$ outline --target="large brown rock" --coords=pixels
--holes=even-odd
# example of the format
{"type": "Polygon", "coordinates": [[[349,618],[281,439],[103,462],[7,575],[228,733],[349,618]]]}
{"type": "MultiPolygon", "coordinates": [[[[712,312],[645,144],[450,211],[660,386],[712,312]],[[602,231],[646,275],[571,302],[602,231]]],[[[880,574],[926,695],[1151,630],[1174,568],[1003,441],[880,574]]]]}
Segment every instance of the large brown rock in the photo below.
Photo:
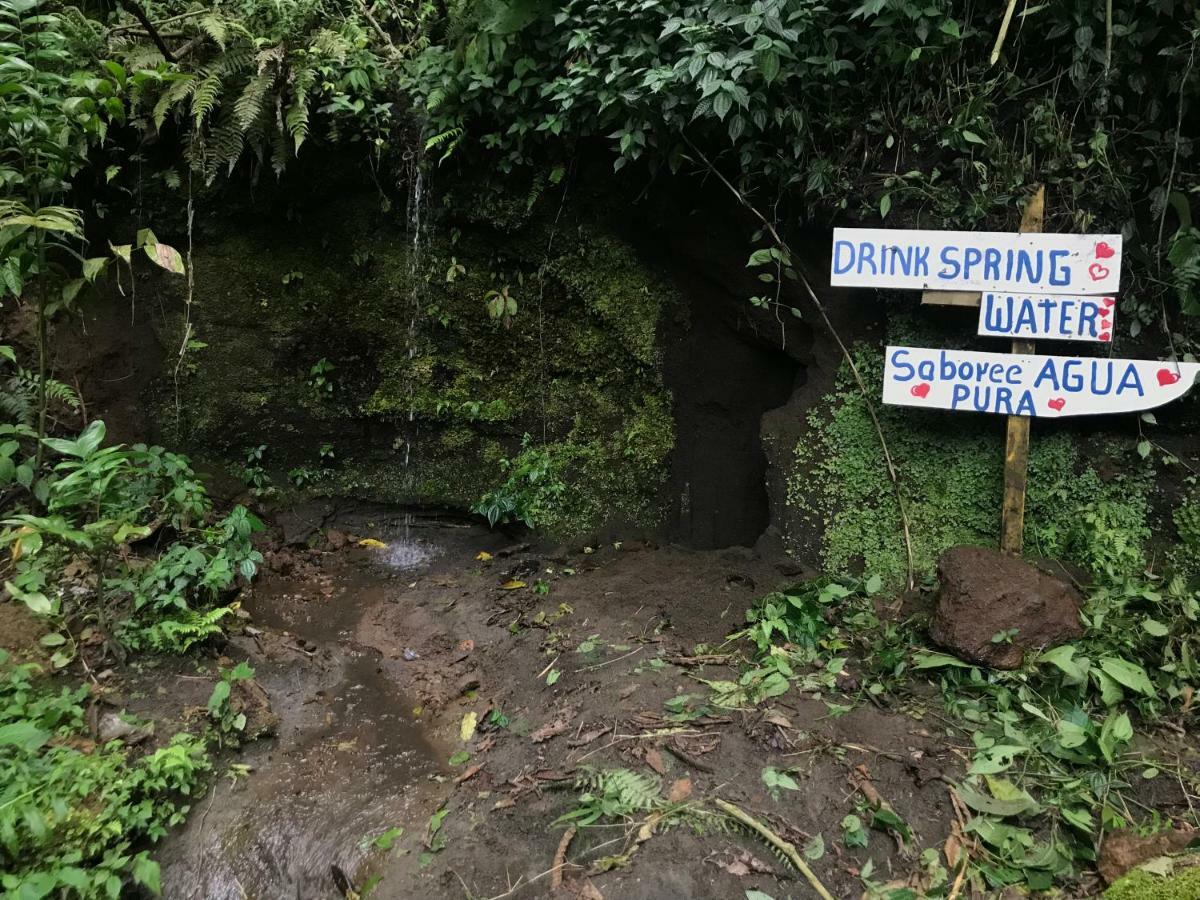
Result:
{"type": "Polygon", "coordinates": [[[967,661],[1001,669],[1014,669],[1021,665],[1025,651],[1047,648],[1082,636],[1079,612],[1081,598],[1072,585],[1043,572],[1020,559],[982,547],[955,547],[945,552],[939,560],[940,585],[930,626],[931,638],[967,661]]]}

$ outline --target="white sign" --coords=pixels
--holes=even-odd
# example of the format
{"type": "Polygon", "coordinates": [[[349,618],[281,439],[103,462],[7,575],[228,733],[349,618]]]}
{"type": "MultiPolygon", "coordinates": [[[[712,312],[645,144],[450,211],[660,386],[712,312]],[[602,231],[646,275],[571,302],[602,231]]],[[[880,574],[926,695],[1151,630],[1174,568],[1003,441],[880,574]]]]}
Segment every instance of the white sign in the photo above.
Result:
{"type": "Polygon", "coordinates": [[[1181,397],[1190,389],[1200,369],[1200,363],[1009,354],[887,346],[882,400],[884,404],[1041,417],[1054,417],[1139,411],[1154,408],[1181,397]]]}
{"type": "Polygon", "coordinates": [[[1091,341],[1106,343],[1111,341],[1115,323],[1116,301],[1114,297],[1091,297],[1015,294],[985,292],[981,297],[978,335],[1018,338],[1091,341]]]}
{"type": "Polygon", "coordinates": [[[1122,247],[1121,235],[1096,235],[835,228],[833,239],[831,282],[833,286],[970,291],[1024,292],[1029,294],[1116,295],[1119,287],[1122,247]]]}

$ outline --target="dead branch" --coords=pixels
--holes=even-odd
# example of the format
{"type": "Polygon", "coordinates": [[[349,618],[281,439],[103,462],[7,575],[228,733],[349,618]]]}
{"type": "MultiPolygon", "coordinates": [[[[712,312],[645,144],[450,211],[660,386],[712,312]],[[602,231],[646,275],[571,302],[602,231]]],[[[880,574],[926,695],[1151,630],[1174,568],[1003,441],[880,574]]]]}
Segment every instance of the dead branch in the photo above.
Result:
{"type": "Polygon", "coordinates": [[[785,840],[764,824],[733,804],[715,797],[713,803],[728,815],[757,833],[769,844],[781,853],[806,879],[822,900],[835,900],[803,859],[793,844],[785,840]]]}

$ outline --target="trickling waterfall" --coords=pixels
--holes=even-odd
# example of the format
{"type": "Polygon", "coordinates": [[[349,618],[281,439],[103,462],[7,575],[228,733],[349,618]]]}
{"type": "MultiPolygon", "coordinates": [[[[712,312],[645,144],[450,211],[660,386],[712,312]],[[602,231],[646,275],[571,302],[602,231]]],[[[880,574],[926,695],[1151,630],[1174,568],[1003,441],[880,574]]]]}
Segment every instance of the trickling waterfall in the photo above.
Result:
{"type": "MultiPolygon", "coordinates": [[[[408,414],[404,437],[404,462],[406,491],[410,497],[415,497],[415,479],[410,470],[412,447],[417,434],[415,411],[415,360],[418,348],[418,335],[425,291],[423,261],[428,199],[427,175],[423,142],[419,136],[413,148],[406,156],[407,202],[407,229],[410,242],[410,251],[408,264],[410,316],[407,337],[407,355],[409,364],[408,385],[408,414]]],[[[408,543],[412,517],[411,510],[405,513],[405,542],[408,543]]]]}

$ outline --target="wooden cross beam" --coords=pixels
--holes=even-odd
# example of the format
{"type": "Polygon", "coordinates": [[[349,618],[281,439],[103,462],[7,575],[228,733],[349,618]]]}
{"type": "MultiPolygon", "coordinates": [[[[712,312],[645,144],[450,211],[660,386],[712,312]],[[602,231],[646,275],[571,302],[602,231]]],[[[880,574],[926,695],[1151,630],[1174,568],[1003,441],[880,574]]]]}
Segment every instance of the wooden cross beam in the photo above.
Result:
{"type": "MultiPolygon", "coordinates": [[[[1002,505],[1000,549],[1005,553],[1020,554],[1022,549],[1029,448],[1030,418],[1026,416],[1008,416],[1007,421],[1003,501],[1002,505]]],[[[1024,209],[1019,229],[1019,233],[1040,233],[1043,229],[1044,215],[1045,187],[1040,184],[1024,209]]],[[[922,304],[977,307],[981,304],[981,294],[977,292],[939,291],[924,291],[922,298],[922,304]]],[[[1012,353],[1017,354],[1032,354],[1035,350],[1034,341],[1017,339],[1012,342],[1012,353]]]]}

